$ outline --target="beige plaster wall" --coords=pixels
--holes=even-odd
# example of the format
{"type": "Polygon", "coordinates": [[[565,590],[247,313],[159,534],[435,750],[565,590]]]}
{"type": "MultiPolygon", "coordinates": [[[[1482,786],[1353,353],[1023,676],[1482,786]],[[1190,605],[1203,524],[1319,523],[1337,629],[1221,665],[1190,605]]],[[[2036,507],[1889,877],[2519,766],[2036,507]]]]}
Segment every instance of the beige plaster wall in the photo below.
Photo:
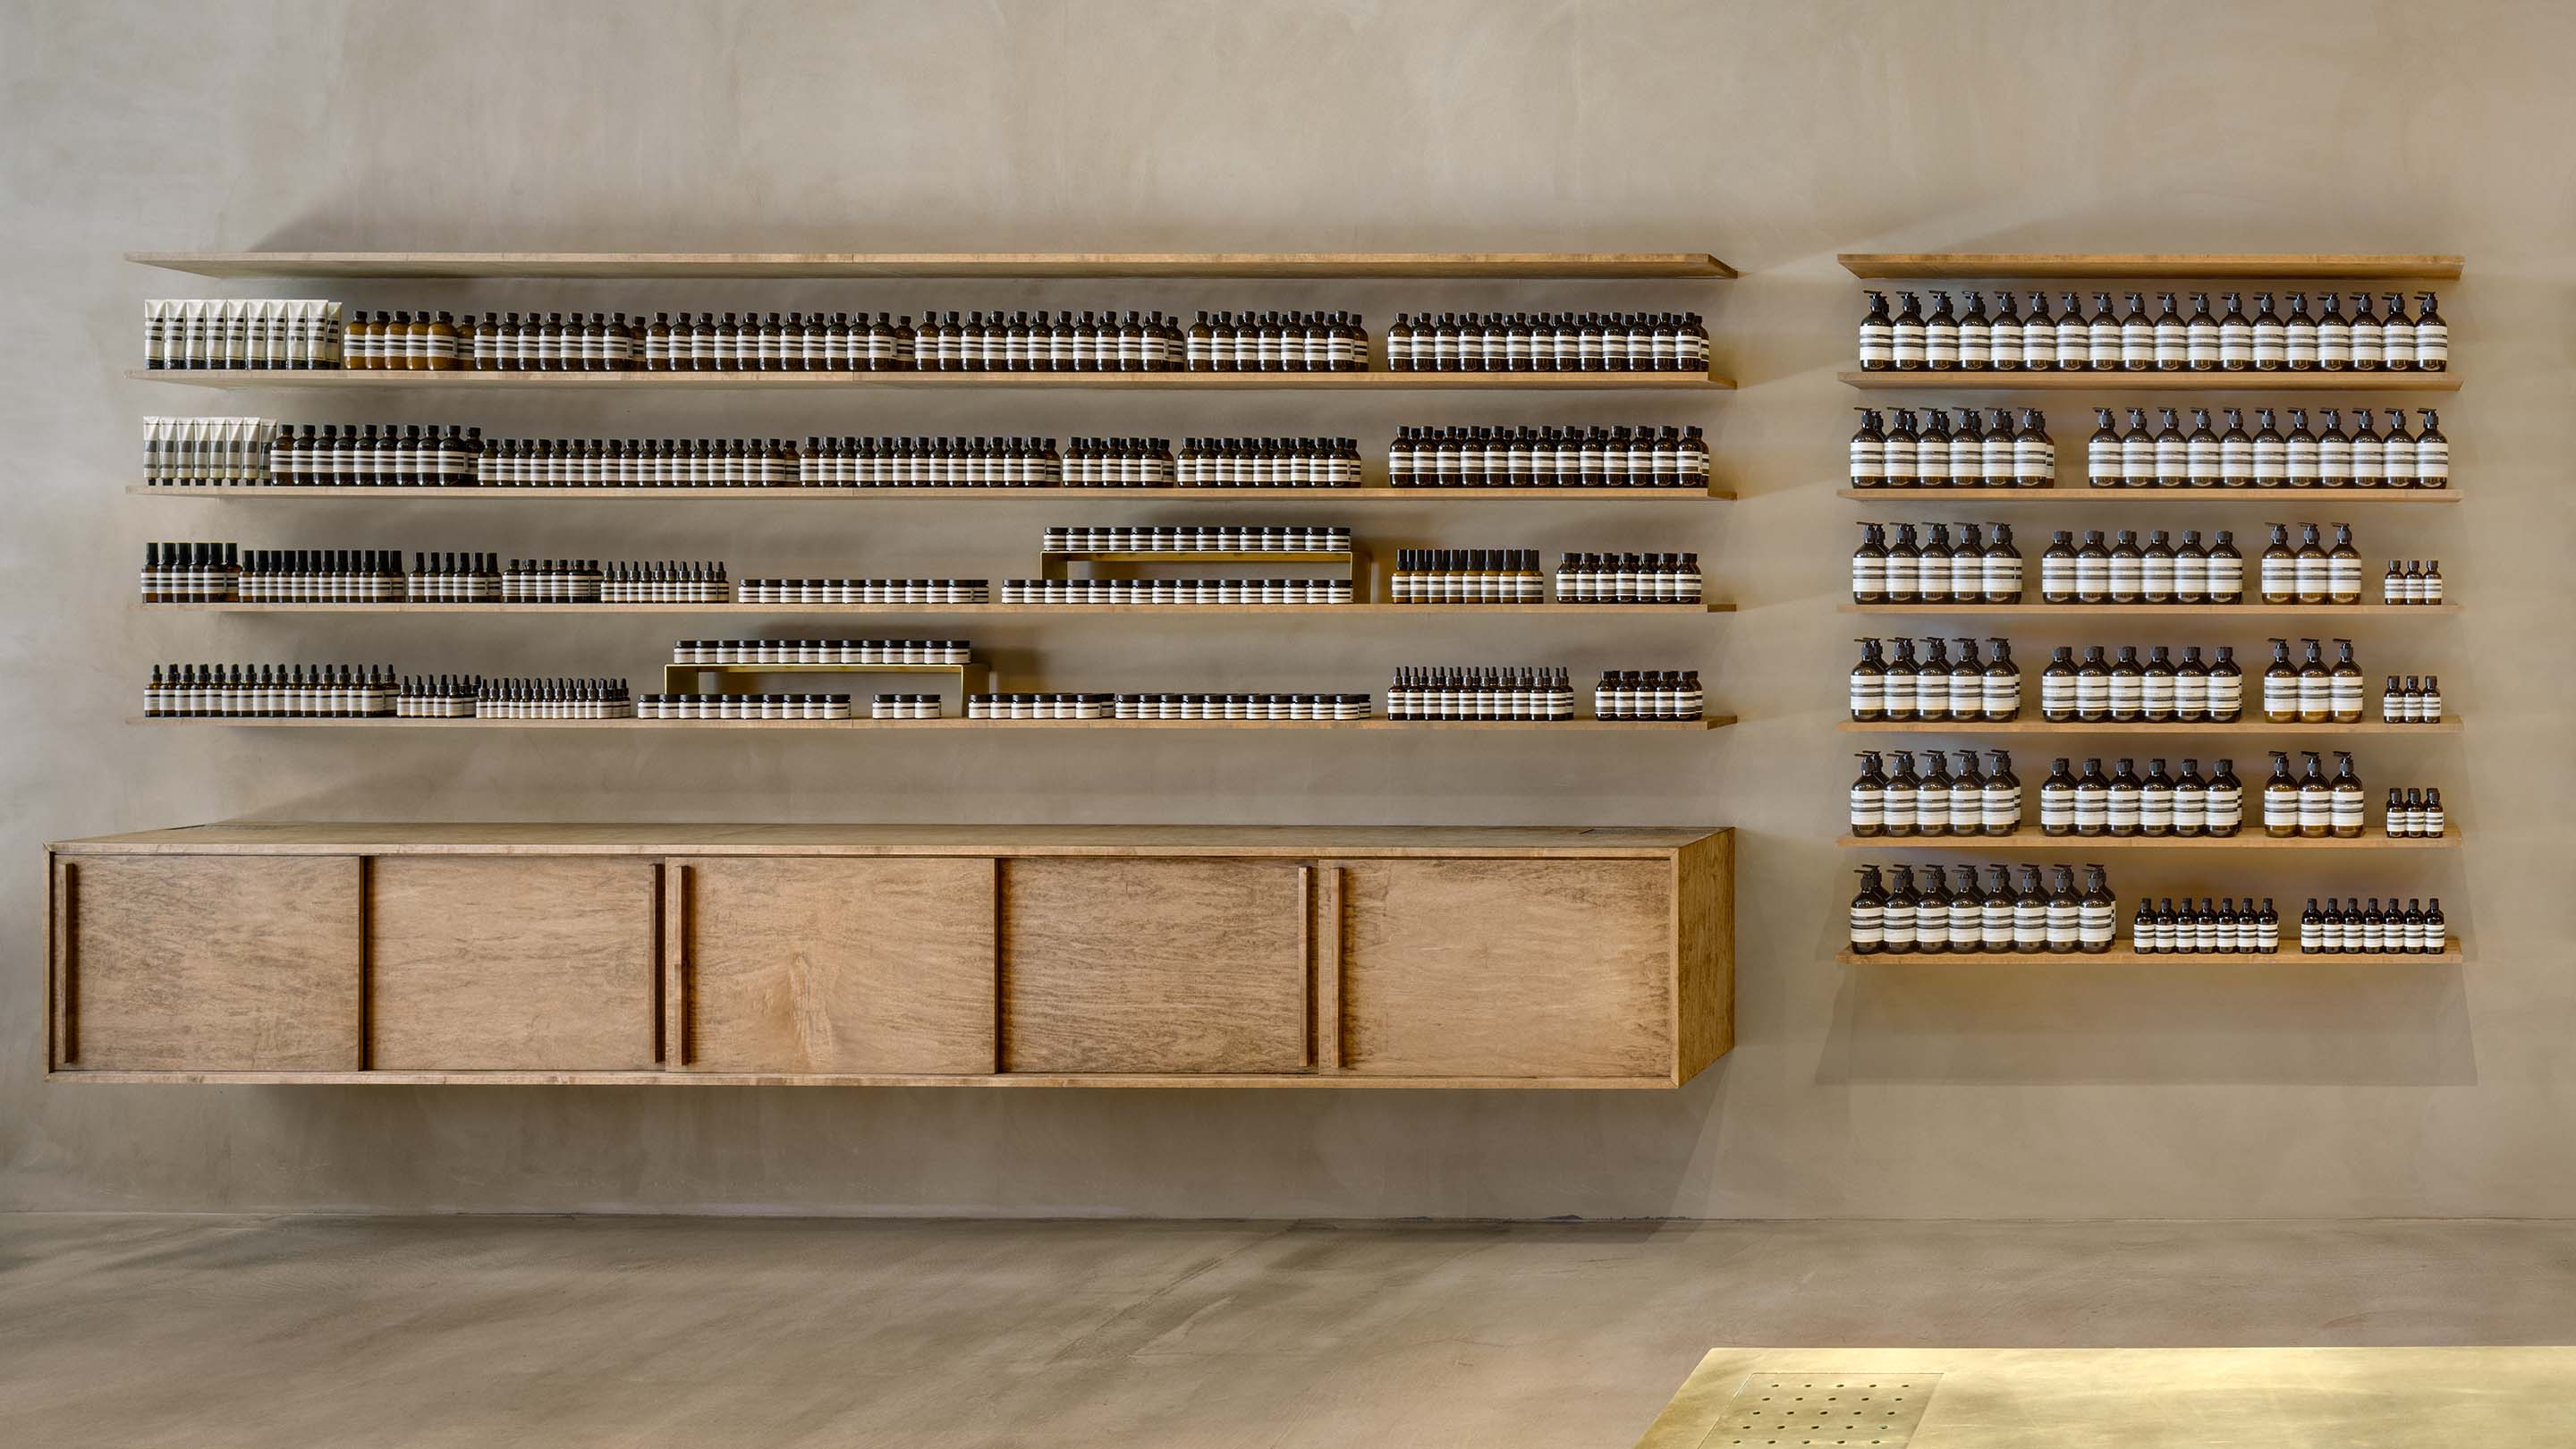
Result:
{"type": "MultiPolygon", "coordinates": [[[[2559,1215],[2576,1201],[2576,992],[2564,943],[2567,334],[2571,11],[2535,5],[2060,3],[1022,3],[21,3],[0,7],[0,241],[7,261],[0,674],[10,685],[0,804],[0,1206],[113,1208],[690,1209],[896,1213],[1724,1216],[2559,1215]],[[80,1088],[41,1081],[38,844],[49,838],[231,816],[1736,824],[1742,838],[1742,1046],[1684,1092],[1657,1095],[80,1088]],[[2307,870],[2122,864],[2115,885],[2232,893],[2437,892],[2475,951],[2466,969],[2273,963],[2229,969],[1847,971],[1830,962],[1853,862],[1831,846],[1851,760],[1835,733],[1854,622],[1834,613],[1859,510],[1831,495],[1855,398],[1837,382],[1859,301],[1837,250],[2460,250],[2473,273],[2444,297],[2469,387],[2445,413],[2466,505],[2437,517],[2356,509],[2366,552],[2441,556],[2463,617],[2357,625],[2368,669],[2439,670],[2468,735],[2369,745],[2366,780],[2441,785],[2471,845],[2454,859],[2307,870]],[[160,732],[122,726],[153,659],[358,659],[423,669],[647,674],[676,630],[647,620],[146,618],[128,608],[143,539],[729,558],[737,571],[1011,573],[1069,506],[234,505],[129,499],[139,415],[241,403],[296,420],[463,421],[497,432],[1351,432],[1375,449],[1403,422],[1701,421],[1740,504],[1368,509],[1379,542],[1701,550],[1739,615],[1683,622],[999,621],[974,633],[1009,678],[1044,687],[1372,688],[1407,661],[1699,666],[1743,726],[1699,738],[1220,735],[794,738],[160,732]],[[1744,391],[1723,401],[1227,396],[228,397],[131,382],[141,300],[189,285],[118,260],[155,248],[1713,249],[1747,273],[1733,285],[442,285],[440,306],[1355,306],[1697,306],[1744,391]]],[[[2258,642],[2252,625],[2196,633],[2016,631],[2015,641],[2258,642]]],[[[338,292],[359,305],[429,302],[432,289],[377,283],[338,292]]],[[[2012,514],[2025,530],[2112,516],[2055,504],[2012,514]]],[[[2083,436],[2077,394],[2051,410],[2062,443],[2083,436]]],[[[2203,528],[2259,522],[2242,506],[2192,517],[2203,528]]]]}

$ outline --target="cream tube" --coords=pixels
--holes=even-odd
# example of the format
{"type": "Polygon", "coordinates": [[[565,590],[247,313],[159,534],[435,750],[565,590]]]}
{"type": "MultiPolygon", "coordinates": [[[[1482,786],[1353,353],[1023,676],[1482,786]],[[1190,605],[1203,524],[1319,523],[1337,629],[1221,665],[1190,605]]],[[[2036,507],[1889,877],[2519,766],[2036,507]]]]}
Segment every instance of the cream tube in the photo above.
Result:
{"type": "Polygon", "coordinates": [[[265,299],[253,303],[255,319],[252,331],[253,344],[249,354],[249,365],[256,368],[274,368],[282,364],[284,302],[276,299],[265,299]]]}
{"type": "Polygon", "coordinates": [[[218,484],[227,484],[239,481],[245,444],[246,420],[235,418],[217,419],[217,446],[209,481],[218,484]]]}
{"type": "Polygon", "coordinates": [[[148,369],[161,369],[167,366],[168,360],[165,333],[169,304],[166,300],[147,300],[145,304],[146,323],[145,332],[145,364],[148,369]]]}
{"type": "Polygon", "coordinates": [[[320,349],[320,304],[312,301],[300,301],[294,304],[295,322],[288,366],[298,369],[310,369],[318,364],[320,349]]]}
{"type": "Polygon", "coordinates": [[[214,331],[211,354],[214,365],[227,369],[238,368],[243,365],[246,322],[241,303],[235,299],[222,299],[215,304],[214,331]]]}
{"type": "MultiPolygon", "coordinates": [[[[202,346],[203,302],[184,300],[168,304],[175,311],[176,335],[165,332],[165,359],[169,365],[179,367],[202,366],[202,346]]],[[[173,320],[170,312],[165,312],[165,329],[173,320]]]]}
{"type": "Polygon", "coordinates": [[[322,323],[314,366],[336,368],[344,365],[342,348],[343,330],[342,304],[336,301],[322,302],[322,323]]]}
{"type": "Polygon", "coordinates": [[[155,416],[148,416],[143,419],[144,429],[143,452],[143,480],[147,486],[163,482],[161,460],[168,419],[155,416]]]}

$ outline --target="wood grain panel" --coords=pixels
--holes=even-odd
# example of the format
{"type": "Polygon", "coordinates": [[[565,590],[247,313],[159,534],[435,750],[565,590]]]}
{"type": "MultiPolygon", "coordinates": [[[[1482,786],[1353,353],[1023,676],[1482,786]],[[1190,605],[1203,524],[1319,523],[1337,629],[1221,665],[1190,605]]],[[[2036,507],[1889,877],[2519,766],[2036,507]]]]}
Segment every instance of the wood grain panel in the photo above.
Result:
{"type": "Polygon", "coordinates": [[[1343,871],[1342,987],[1345,1070],[1349,1073],[1416,1076],[1671,1077],[1674,1071],[1672,864],[1533,860],[1347,860],[1331,862],[1343,871]]]}
{"type": "Polygon", "coordinates": [[[352,856],[288,858],[99,858],[57,862],[58,935],[56,1051],[68,1069],[346,1071],[360,1066],[360,862],[352,856]]]}
{"type": "Polygon", "coordinates": [[[680,1065],[714,1071],[929,1074],[991,1072],[995,1067],[995,863],[970,859],[705,859],[684,860],[682,974],[686,984],[680,1065]]]}
{"type": "Polygon", "coordinates": [[[371,1064],[384,1070],[641,1069],[654,1064],[656,985],[654,874],[650,861],[564,858],[458,857],[380,857],[371,880],[371,1064]]]}
{"type": "Polygon", "coordinates": [[[1734,832],[1728,829],[1702,838],[1679,851],[1674,862],[1676,1081],[1686,1081],[1730,1050],[1735,1041],[1734,832]]]}
{"type": "Polygon", "coordinates": [[[1012,1072],[1101,1073],[1278,1073],[1306,1069],[1308,1008],[1305,874],[1293,864],[1236,860],[1014,860],[1003,863],[1000,908],[1002,1069],[1012,1072]]]}

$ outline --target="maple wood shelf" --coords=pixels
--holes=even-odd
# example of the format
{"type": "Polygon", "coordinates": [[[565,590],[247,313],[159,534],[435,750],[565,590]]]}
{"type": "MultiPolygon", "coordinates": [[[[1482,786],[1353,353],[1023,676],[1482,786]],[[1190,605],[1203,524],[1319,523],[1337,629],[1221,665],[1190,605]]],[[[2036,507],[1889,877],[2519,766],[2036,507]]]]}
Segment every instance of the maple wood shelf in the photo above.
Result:
{"type": "Polygon", "coordinates": [[[2143,502],[2182,504],[2331,500],[2336,507],[2351,503],[2457,503],[2461,496],[2455,489],[2391,488],[2097,488],[2081,485],[2038,488],[1841,488],[1838,496],[1863,500],[1891,499],[1953,499],[1964,502],[2069,501],[2076,499],[2124,504],[2143,502]]]}
{"type": "Polygon", "coordinates": [[[1842,382],[1860,390],[1978,392],[2073,391],[2120,392],[2146,391],[2231,393],[2282,392],[2378,393],[2383,392],[2456,392],[2462,385],[2457,368],[2434,372],[2408,371],[2147,371],[2101,370],[2070,371],[1848,370],[1837,374],[1842,382]]]}
{"type": "MultiPolygon", "coordinates": [[[[2257,965],[2394,964],[2459,965],[2465,960],[2465,943],[2455,935],[2439,953],[2312,953],[2296,950],[2294,940],[2275,953],[2138,952],[2123,941],[2104,954],[2017,953],[1857,953],[1847,949],[1836,952],[1836,961],[1844,965],[1967,966],[2046,965],[2057,966],[2112,965],[2257,965]]],[[[2295,936],[2296,915],[2282,923],[2295,936]]]]}
{"type": "Polygon", "coordinates": [[[756,487],[553,487],[487,486],[426,487],[217,485],[187,486],[132,484],[125,491],[132,496],[277,500],[356,499],[586,498],[696,500],[949,500],[953,499],[1090,504],[1126,500],[1219,500],[1237,498],[1271,502],[1464,502],[1484,500],[1537,501],[1661,501],[1698,502],[1735,499],[1735,492],[1717,488],[1401,488],[1377,485],[1338,488],[1166,487],[756,487]]]}
{"type": "Polygon", "coordinates": [[[2370,721],[2347,723],[2268,723],[2256,718],[2220,723],[2013,720],[1997,722],[1840,721],[1837,728],[1843,732],[1873,734],[2040,734],[2086,736],[2222,737],[2252,735],[2317,736],[2366,735],[2455,735],[2462,731],[2462,721],[2454,717],[2432,723],[2397,723],[2370,721]]]}
{"type": "Polygon", "coordinates": [[[2359,604],[2277,605],[2254,603],[2227,605],[2181,604],[1844,604],[1837,607],[1846,614],[1936,616],[2096,617],[2133,616],[2140,617],[2275,618],[2377,618],[2411,616],[2438,617],[2459,613],[2458,604],[2359,604]]]}
{"type": "Polygon", "coordinates": [[[1546,603],[1464,604],[1426,603],[1271,604],[817,603],[524,603],[482,602],[280,603],[215,602],[211,603],[138,603],[135,607],[148,611],[272,614],[641,614],[675,616],[746,614],[766,615],[1023,616],[1146,614],[1163,617],[1239,615],[1364,616],[1444,615],[1689,616],[1735,612],[1732,602],[1689,604],[1568,604],[1546,603]]]}
{"type": "Polygon", "coordinates": [[[1854,277],[1876,279],[2140,278],[2151,279],[2455,279],[2461,275],[2464,258],[2455,254],[2209,254],[2178,253],[1844,253],[1837,259],[1854,277]]]}
{"type": "Polygon", "coordinates": [[[486,278],[1184,278],[1733,279],[1736,270],[1707,253],[1465,252],[960,253],[746,252],[239,252],[163,251],[126,253],[128,262],[211,277],[486,278]]]}
{"type": "Polygon", "coordinates": [[[2073,852],[2145,850],[2290,852],[2422,851],[2459,848],[2462,836],[2456,831],[2437,837],[2390,837],[2373,833],[2351,838],[2274,838],[2262,834],[2258,824],[2233,837],[2197,836],[2046,836],[2033,826],[2009,836],[1838,836],[1837,845],[1850,848],[1898,850],[1963,850],[1985,852],[2073,852]]]}
{"type": "Polygon", "coordinates": [[[899,720],[698,720],[630,719],[576,720],[376,717],[287,718],[244,716],[129,716],[128,724],[364,729],[713,730],[907,730],[1134,729],[1159,730],[1296,729],[1350,730],[1619,731],[1703,732],[1733,725],[1737,717],[1719,714],[1688,721],[1618,721],[1583,717],[1559,721],[1422,721],[1375,718],[1356,720],[1016,720],[949,717],[899,720]]]}
{"type": "Polygon", "coordinates": [[[218,389],[372,389],[642,391],[734,391],[848,389],[1068,390],[1486,392],[1694,392],[1734,390],[1736,383],[1720,375],[1671,372],[1436,372],[1430,371],[1262,372],[970,372],[905,370],[856,372],[559,372],[132,368],[127,379],[218,389]]]}

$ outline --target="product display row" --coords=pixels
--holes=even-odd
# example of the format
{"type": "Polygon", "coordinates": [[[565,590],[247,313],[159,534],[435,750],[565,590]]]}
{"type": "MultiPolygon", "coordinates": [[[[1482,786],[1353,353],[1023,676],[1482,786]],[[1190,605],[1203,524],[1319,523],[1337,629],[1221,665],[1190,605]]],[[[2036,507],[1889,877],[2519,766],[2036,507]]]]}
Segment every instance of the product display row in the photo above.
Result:
{"type": "Polygon", "coordinates": [[[1705,490],[1711,478],[1711,453],[1700,426],[1401,427],[1387,454],[1391,487],[1528,488],[1565,487],[1610,488],[1671,487],[1705,490]]]}
{"type": "Polygon", "coordinates": [[[308,299],[158,299],[145,301],[145,366],[155,369],[314,369],[340,366],[343,325],[341,303],[308,299]]]}
{"type": "Polygon", "coordinates": [[[992,594],[987,580],[956,578],[761,578],[741,580],[734,588],[734,602],[764,604],[884,604],[953,605],[990,603],[992,594]]]}
{"type": "Polygon", "coordinates": [[[1711,357],[1705,321],[1698,313],[1399,313],[1386,332],[1387,366],[1393,371],[1536,372],[1608,371],[1708,372],[1711,357]]]}
{"type": "Polygon", "coordinates": [[[2085,865],[2085,883],[2079,890],[2072,865],[2046,866],[2050,882],[2043,887],[2041,865],[2021,865],[2019,886],[2012,884],[2008,866],[1985,865],[1993,881],[1989,889],[1977,889],[1977,866],[1924,866],[1918,883],[1913,866],[1895,865],[1857,867],[1862,883],[1849,908],[1848,943],[1853,954],[1972,952],[2099,954],[2110,951],[2118,924],[2118,907],[2103,865],[2085,865]],[[1959,871],[1963,881],[1956,891],[1945,886],[1947,869],[1959,871]]]}
{"type": "Polygon", "coordinates": [[[2280,919],[2271,899],[2264,898],[2259,908],[2249,894],[2240,906],[2237,897],[2201,898],[2196,908],[2187,895],[2178,907],[2172,897],[2159,903],[2142,897],[2132,918],[2130,934],[2131,950],[2143,954],[2276,954],[2280,945],[2280,919]]]}
{"type": "MultiPolygon", "coordinates": [[[[391,714],[403,718],[473,718],[503,720],[584,720],[632,718],[638,713],[625,681],[599,678],[487,678],[480,676],[405,676],[391,714]]],[[[251,710],[240,713],[294,714],[294,710],[251,710]]]]}
{"type": "MultiPolygon", "coordinates": [[[[638,697],[634,717],[645,720],[848,720],[856,717],[852,695],[836,693],[776,694],[706,694],[654,692],[638,697]]],[[[912,717],[907,703],[901,715],[877,712],[897,701],[909,701],[911,696],[878,696],[886,704],[872,704],[871,718],[912,717]]]]}
{"type": "Polygon", "coordinates": [[[1848,829],[1854,836],[2010,836],[2020,828],[2023,806],[2022,784],[2012,770],[2009,752],[1998,750],[1985,752],[1989,765],[1981,771],[1976,750],[1955,751],[1960,763],[1955,773],[1947,767],[1943,751],[1925,750],[1918,768],[1916,751],[1858,751],[1863,767],[1849,790],[1848,829]]]}
{"type": "Polygon", "coordinates": [[[1993,408],[1982,423],[1977,408],[1895,409],[1892,428],[1876,408],[1860,408],[1862,423],[1849,441],[1848,480],[1853,488],[2048,488],[2056,477],[2056,447],[2046,428],[2045,414],[2037,409],[2020,409],[2018,425],[2013,410],[1993,408]]]}
{"type": "Polygon", "coordinates": [[[1350,553],[1352,531],[1346,526],[1314,525],[1222,525],[1063,525],[1046,527],[1041,542],[1042,551],[1051,554],[1106,553],[1277,553],[1281,554],[1350,553]]]}
{"type": "MultiPolygon", "coordinates": [[[[1196,437],[1181,442],[1149,437],[978,437],[634,438],[485,438],[480,427],[436,424],[291,424],[251,417],[153,417],[145,419],[143,481],[152,486],[673,488],[892,487],[1058,487],[1351,488],[1363,481],[1359,441],[1348,437],[1196,437]]],[[[1412,427],[1403,427],[1389,449],[1390,483],[1399,487],[1708,487],[1711,471],[1709,446],[1698,426],[1412,427]]]]}
{"type": "Polygon", "coordinates": [[[1388,580],[1390,603],[1532,603],[1544,601],[1547,592],[1538,550],[1508,549],[1402,549],[1388,580]]]}
{"type": "Polygon", "coordinates": [[[2430,561],[2392,559],[2382,577],[2380,601],[2384,604],[2401,605],[2438,605],[2444,602],[2445,588],[2438,559],[2430,561]]]}
{"type": "Polygon", "coordinates": [[[680,640],[675,644],[670,663],[682,665],[759,665],[826,664],[865,665],[964,665],[971,661],[971,646],[968,640],[805,640],[760,638],[680,640]]]}
{"type": "Polygon", "coordinates": [[[1920,640],[1922,655],[1917,657],[1917,640],[1861,638],[1861,660],[1850,673],[1849,707],[1854,721],[1912,721],[2009,722],[2019,718],[2022,705],[2022,679],[2007,639],[1991,638],[1985,641],[1993,657],[1981,662],[1975,637],[1956,638],[1960,657],[1950,660],[1945,641],[1937,637],[1920,640]]]}
{"type": "Polygon", "coordinates": [[[1959,539],[1954,544],[1947,523],[1923,524],[1926,536],[1918,539],[1916,525],[1863,523],[1864,541],[1851,560],[1852,597],[1855,603],[1961,603],[2018,604],[2023,600],[2022,561],[2009,524],[1993,523],[1991,540],[1981,537],[1979,524],[1961,523],[1959,539]]]}
{"type": "Polygon", "coordinates": [[[2450,948],[2447,924],[2437,896],[2426,905],[2411,897],[2401,910],[2392,896],[2384,908],[2376,896],[2364,905],[2358,897],[2343,899],[2328,897],[2321,909],[2316,898],[2308,898],[2299,923],[2300,951],[2315,954],[2438,954],[2450,948]]]}
{"type": "Polygon", "coordinates": [[[1575,693],[1566,668],[1559,666],[1399,667],[1387,691],[1387,716],[1395,720],[1563,720],[1575,717],[1575,693]]]}
{"type": "Polygon", "coordinates": [[[366,717],[394,715],[398,686],[393,669],[385,666],[199,663],[154,665],[145,692],[145,714],[152,716],[194,716],[366,717]]]}
{"type": "Polygon", "coordinates": [[[1371,718],[1373,702],[1369,694],[1249,693],[977,693],[966,696],[968,719],[1037,720],[1086,720],[1091,719],[1200,721],[1223,720],[1278,720],[1301,721],[1356,720],[1371,718]]]}
{"type": "Polygon", "coordinates": [[[2403,292],[2383,292],[2384,311],[2373,313],[2371,291],[2353,292],[2348,312],[2337,292],[2294,294],[2280,308],[2272,292],[2257,293],[2250,316],[2238,291],[2218,294],[2224,310],[2213,316],[2210,293],[2190,293],[2187,314],[2174,291],[2156,292],[2152,313],[2144,291],[2126,292],[2123,309],[2114,314],[2111,292],[2093,291],[2089,316],[2070,290],[2053,316],[2045,292],[2031,291],[2027,314],[2018,310],[2014,292],[1998,291],[1992,312],[1980,291],[1932,292],[1929,307],[1918,293],[1902,292],[1892,312],[1885,292],[1873,291],[1859,328],[1858,357],[1863,370],[2254,371],[2441,371],[2449,364],[2449,331],[2433,292],[2417,292],[2418,311],[2409,317],[2403,292]]]}
{"type": "MultiPolygon", "coordinates": [[[[2056,531],[2041,560],[2041,600],[2051,604],[2194,604],[2233,605],[2245,602],[2243,557],[2234,544],[2232,530],[2215,530],[2207,547],[2201,546],[2198,530],[2186,530],[2177,543],[2165,529],[2150,530],[2142,546],[2135,531],[2123,529],[2107,544],[2100,530],[2085,531],[2080,545],[2069,530],[2056,531]]],[[[2273,555],[2265,555],[2265,582],[2272,582],[2273,555]]],[[[2321,581],[2326,565],[2321,554],[2317,566],[2321,581]]],[[[2264,602],[2290,602],[2267,595],[2264,602]]]]}
{"type": "Polygon", "coordinates": [[[2319,427],[2311,429],[2306,408],[2289,409],[2286,434],[2275,425],[2273,408],[2255,409],[2256,430],[2247,433],[2240,408],[2223,409],[2224,431],[2213,430],[2209,409],[2191,409],[2192,428],[2185,432],[2176,409],[2159,409],[2160,425],[2150,430],[2142,408],[2127,409],[2125,429],[2113,422],[2114,408],[2096,408],[2097,428],[2086,446],[2088,483],[2094,488],[2446,488],[2451,480],[2448,444],[2435,409],[2420,409],[2421,431],[2408,434],[2403,410],[2387,409],[2387,431],[2376,428],[2372,407],[2354,406],[2348,432],[2340,409],[2318,409],[2319,427]]]}
{"type": "Polygon", "coordinates": [[[1352,581],[1332,578],[1064,579],[1003,579],[1000,602],[1008,604],[1114,605],[1302,605],[1349,604],[1356,600],[1352,581]]]}
{"type": "MultiPolygon", "coordinates": [[[[1184,339],[1177,320],[1159,312],[929,312],[920,320],[883,313],[655,313],[650,319],[618,313],[510,313],[452,319],[445,313],[359,313],[349,324],[343,365],[356,370],[603,371],[698,372],[1026,371],[1137,372],[1179,370],[1185,363],[1184,339]]],[[[1280,370],[1324,370],[1329,361],[1310,366],[1306,357],[1366,352],[1365,334],[1350,314],[1308,314],[1294,320],[1266,317],[1261,328],[1276,341],[1280,370]]]]}

